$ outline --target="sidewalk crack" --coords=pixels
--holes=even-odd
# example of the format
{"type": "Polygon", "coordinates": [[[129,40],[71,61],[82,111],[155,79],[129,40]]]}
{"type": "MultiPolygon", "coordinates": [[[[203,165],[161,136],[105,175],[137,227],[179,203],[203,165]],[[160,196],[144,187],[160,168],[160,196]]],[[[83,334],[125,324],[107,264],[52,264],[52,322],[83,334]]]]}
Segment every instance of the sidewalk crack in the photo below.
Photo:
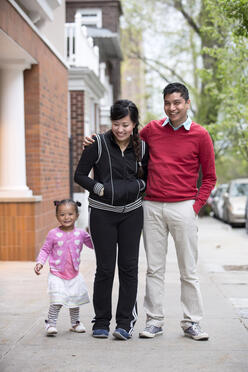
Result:
{"type": "Polygon", "coordinates": [[[0,358],[0,362],[4,360],[5,357],[15,348],[18,343],[24,339],[26,335],[30,333],[35,326],[39,323],[42,318],[43,317],[41,317],[37,319],[27,331],[23,334],[10,346],[8,350],[7,350],[2,354],[0,358]]]}

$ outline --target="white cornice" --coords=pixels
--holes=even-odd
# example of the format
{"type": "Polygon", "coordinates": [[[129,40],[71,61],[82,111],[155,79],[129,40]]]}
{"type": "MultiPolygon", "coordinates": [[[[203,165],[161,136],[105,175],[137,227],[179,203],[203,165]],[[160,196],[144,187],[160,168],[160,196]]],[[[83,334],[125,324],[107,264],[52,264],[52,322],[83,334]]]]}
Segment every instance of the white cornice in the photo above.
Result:
{"type": "Polygon", "coordinates": [[[2,52],[0,56],[0,68],[16,69],[23,70],[27,68],[30,68],[32,64],[36,64],[38,62],[34,58],[7,34],[0,29],[0,49],[2,52]]]}
{"type": "Polygon", "coordinates": [[[69,67],[63,56],[61,56],[59,52],[54,47],[47,38],[42,35],[39,31],[38,29],[33,23],[27,15],[14,0],[8,0],[9,2],[16,10],[20,15],[32,29],[47,46],[52,52],[67,69],[69,68],[69,67]]]}
{"type": "Polygon", "coordinates": [[[86,90],[90,92],[94,97],[94,98],[99,99],[103,97],[105,91],[105,87],[104,86],[100,81],[96,74],[92,71],[90,70],[86,67],[80,67],[76,68],[70,68],[69,71],[69,90],[86,90]]]}

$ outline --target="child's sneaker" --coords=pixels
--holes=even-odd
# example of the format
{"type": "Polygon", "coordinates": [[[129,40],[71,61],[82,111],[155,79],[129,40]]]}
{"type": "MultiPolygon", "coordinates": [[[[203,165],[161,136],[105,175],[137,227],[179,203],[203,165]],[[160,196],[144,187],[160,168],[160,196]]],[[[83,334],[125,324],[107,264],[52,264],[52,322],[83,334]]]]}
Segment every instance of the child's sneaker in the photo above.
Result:
{"type": "Polygon", "coordinates": [[[77,322],[77,324],[73,326],[72,327],[70,330],[70,331],[78,333],[84,333],[86,332],[86,328],[85,327],[81,322],[77,322]]]}
{"type": "Polygon", "coordinates": [[[57,334],[58,332],[55,326],[50,325],[47,321],[45,321],[46,323],[46,332],[47,336],[52,336],[57,334]]]}

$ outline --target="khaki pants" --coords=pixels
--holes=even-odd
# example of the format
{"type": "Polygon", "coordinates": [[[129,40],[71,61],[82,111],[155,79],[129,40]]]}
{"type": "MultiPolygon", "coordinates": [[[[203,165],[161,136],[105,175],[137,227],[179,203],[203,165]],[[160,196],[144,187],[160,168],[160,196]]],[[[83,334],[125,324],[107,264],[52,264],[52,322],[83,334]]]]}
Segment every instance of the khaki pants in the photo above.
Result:
{"type": "Polygon", "coordinates": [[[143,207],[144,211],[144,242],[147,259],[146,293],[144,301],[144,305],[147,316],[147,326],[154,325],[158,327],[163,326],[164,320],[164,310],[163,306],[164,300],[164,281],[166,262],[166,258],[168,243],[168,235],[170,232],[174,240],[180,273],[181,287],[181,301],[183,312],[183,318],[181,322],[182,328],[186,328],[191,325],[191,322],[199,322],[202,317],[202,309],[203,307],[198,278],[196,274],[196,268],[198,256],[197,241],[197,216],[193,209],[194,200],[172,203],[168,203],[144,201],[143,207]]]}

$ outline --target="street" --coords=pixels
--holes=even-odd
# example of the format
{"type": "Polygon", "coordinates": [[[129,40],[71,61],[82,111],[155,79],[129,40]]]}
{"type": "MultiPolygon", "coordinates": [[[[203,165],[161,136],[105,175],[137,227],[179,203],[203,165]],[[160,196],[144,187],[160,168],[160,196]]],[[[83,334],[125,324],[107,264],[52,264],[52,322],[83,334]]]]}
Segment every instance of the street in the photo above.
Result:
{"type": "MultiPolygon", "coordinates": [[[[143,371],[164,372],[192,372],[196,371],[219,372],[248,372],[248,238],[244,228],[233,228],[211,217],[199,218],[199,275],[205,308],[205,316],[201,323],[203,329],[209,333],[210,341],[196,341],[183,337],[179,322],[181,317],[180,296],[180,284],[174,247],[171,238],[168,252],[165,292],[165,306],[166,318],[164,334],[153,339],[139,339],[138,334],[145,326],[145,315],[142,307],[145,287],[146,260],[143,245],[141,245],[140,260],[138,302],[139,316],[132,339],[127,341],[116,341],[111,336],[106,340],[94,339],[91,335],[91,321],[93,314],[92,302],[81,308],[81,320],[87,328],[86,334],[77,334],[69,332],[70,324],[68,310],[62,309],[57,326],[59,334],[55,337],[46,337],[44,327],[48,306],[48,297],[46,291],[47,265],[39,278],[33,273],[34,262],[0,262],[0,372],[60,372],[64,371],[75,372],[108,372],[117,371],[139,372],[143,371]]],[[[92,298],[92,292],[95,264],[94,253],[85,247],[82,256],[81,271],[85,278],[92,298]]],[[[113,310],[115,310],[117,294],[117,279],[116,277],[113,293],[113,310]]],[[[112,319],[111,330],[113,332],[115,324],[112,319]]]]}

